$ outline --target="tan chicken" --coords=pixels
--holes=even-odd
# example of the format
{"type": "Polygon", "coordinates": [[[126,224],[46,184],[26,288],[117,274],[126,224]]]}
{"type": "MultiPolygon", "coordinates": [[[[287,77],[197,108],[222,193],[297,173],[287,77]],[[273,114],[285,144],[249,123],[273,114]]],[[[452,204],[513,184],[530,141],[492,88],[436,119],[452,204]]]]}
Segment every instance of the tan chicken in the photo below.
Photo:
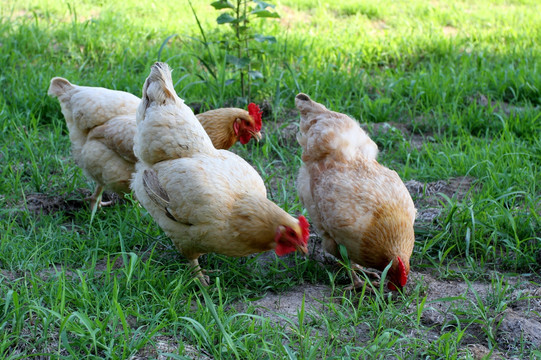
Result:
{"type": "MultiPolygon", "coordinates": [[[[136,130],[136,111],[141,99],[129,93],[98,87],[76,86],[64,78],[56,77],[51,80],[48,94],[58,98],[67,123],[72,145],[72,154],[78,166],[81,167],[86,176],[97,184],[94,193],[88,198],[93,215],[98,206],[110,204],[101,202],[102,191],[107,188],[121,195],[130,191],[129,187],[136,160],[133,150],[133,140],[136,130]]],[[[196,115],[209,135],[215,147],[219,149],[228,149],[239,140],[243,144],[249,142],[252,137],[259,141],[261,137],[261,113],[257,105],[250,103],[247,110],[236,108],[222,108],[196,115]]]]}
{"type": "Polygon", "coordinates": [[[101,88],[80,86],[74,85],[64,78],[56,77],[51,80],[48,94],[58,98],[68,127],[71,144],[72,155],[78,166],[82,169],[86,176],[97,184],[94,192],[89,198],[93,215],[99,205],[108,205],[100,201],[103,190],[107,188],[119,194],[130,193],[130,182],[131,176],[135,169],[136,158],[133,152],[133,140],[136,130],[135,113],[140,102],[139,98],[129,93],[101,88]]]}
{"type": "Polygon", "coordinates": [[[215,149],[209,137],[193,113],[176,94],[172,83],[170,69],[166,63],[155,63],[143,87],[143,97],[137,113],[138,131],[135,140],[134,150],[139,159],[132,187],[141,204],[171,239],[178,250],[191,263],[203,285],[208,285],[198,264],[198,257],[203,254],[213,252],[235,257],[273,250],[280,256],[297,250],[307,253],[308,223],[304,217],[294,218],[268,199],[263,181],[250,164],[229,151],[215,149]]]}
{"type": "MultiPolygon", "coordinates": [[[[302,148],[302,165],[298,173],[297,188],[301,202],[307,209],[313,223],[322,239],[324,248],[335,257],[340,258],[339,245],[345,246],[350,261],[361,266],[382,270],[392,261],[392,265],[388,271],[389,289],[395,290],[406,285],[410,269],[410,258],[414,245],[414,223],[416,212],[411,196],[397,173],[379,164],[376,160],[378,152],[377,146],[360,127],[356,121],[345,115],[328,110],[322,105],[313,101],[306,95],[301,93],[296,96],[295,103],[301,114],[300,129],[297,138],[302,148]]],[[[353,270],[352,273],[354,287],[359,287],[364,284],[353,270]]]]}

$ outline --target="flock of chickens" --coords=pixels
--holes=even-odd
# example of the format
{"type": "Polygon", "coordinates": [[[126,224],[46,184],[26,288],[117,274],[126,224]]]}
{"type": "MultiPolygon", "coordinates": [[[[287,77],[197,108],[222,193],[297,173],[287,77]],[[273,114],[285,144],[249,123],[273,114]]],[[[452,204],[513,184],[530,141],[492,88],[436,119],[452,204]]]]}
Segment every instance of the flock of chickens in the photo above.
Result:
{"type": "MultiPolygon", "coordinates": [[[[261,112],[255,104],[250,104],[247,110],[235,108],[223,108],[196,115],[176,94],[168,64],[155,62],[143,86],[141,99],[129,93],[101,88],[77,86],[60,77],[52,78],[48,93],[58,98],[68,127],[73,157],[86,176],[97,184],[95,191],[89,198],[92,214],[102,205],[101,194],[107,188],[122,195],[133,191],[136,198],[171,239],[180,253],[188,259],[201,283],[208,286],[208,277],[203,274],[198,262],[199,255],[212,252],[236,257],[272,250],[279,256],[296,251],[306,254],[310,226],[303,215],[295,218],[268,199],[263,180],[250,164],[227,149],[237,141],[246,144],[253,138],[261,139],[261,112]]],[[[297,139],[302,148],[302,163],[297,180],[297,190],[326,251],[338,258],[344,256],[338,245],[343,245],[352,264],[351,275],[354,289],[365,285],[356,272],[363,266],[383,271],[391,263],[387,275],[389,290],[402,289],[406,284],[410,268],[409,262],[414,244],[413,226],[416,210],[408,191],[397,174],[377,162],[378,147],[351,117],[330,110],[301,93],[296,96],[295,103],[300,112],[300,129],[297,139]]]]}

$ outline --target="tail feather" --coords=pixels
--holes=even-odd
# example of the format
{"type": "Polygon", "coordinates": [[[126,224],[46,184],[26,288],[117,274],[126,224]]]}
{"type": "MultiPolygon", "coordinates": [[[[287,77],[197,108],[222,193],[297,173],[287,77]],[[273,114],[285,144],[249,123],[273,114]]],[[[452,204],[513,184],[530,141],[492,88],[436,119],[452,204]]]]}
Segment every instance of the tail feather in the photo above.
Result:
{"type": "Polygon", "coordinates": [[[174,101],[177,96],[172,81],[171,70],[167,63],[156,62],[151,68],[151,72],[145,82],[142,93],[143,95],[143,101],[142,105],[144,109],[148,108],[152,102],[165,103],[168,99],[174,101]]]}
{"type": "Polygon", "coordinates": [[[324,106],[310,99],[308,95],[301,93],[295,97],[295,104],[301,114],[300,131],[297,137],[299,143],[303,149],[303,153],[302,158],[304,162],[311,161],[316,161],[330,156],[336,159],[347,161],[355,159],[359,153],[370,160],[376,159],[378,152],[377,146],[364,131],[355,120],[346,115],[329,110],[324,106]]]}
{"type": "Polygon", "coordinates": [[[299,93],[295,99],[295,103],[296,107],[301,111],[301,115],[305,116],[311,113],[315,114],[330,111],[326,107],[312,100],[311,100],[309,96],[303,93],[299,93]]]}
{"type": "Polygon", "coordinates": [[[167,193],[160,183],[157,173],[153,170],[146,169],[148,170],[144,170],[142,179],[144,188],[147,194],[151,200],[165,211],[167,217],[174,221],[178,221],[171,213],[168,208],[170,204],[170,199],[167,193]]]}
{"type": "Polygon", "coordinates": [[[162,161],[190,157],[197,153],[215,154],[216,150],[204,129],[189,107],[185,105],[183,100],[178,97],[175,91],[171,77],[171,70],[167,64],[158,62],[154,64],[143,86],[142,99],[137,110],[136,119],[138,128],[134,143],[134,151],[138,159],[148,164],[155,164],[162,161]]]}
{"type": "Polygon", "coordinates": [[[53,77],[55,78],[51,79],[50,86],[48,90],[48,95],[52,96],[59,97],[75,87],[66,79],[61,77],[53,77]]]}

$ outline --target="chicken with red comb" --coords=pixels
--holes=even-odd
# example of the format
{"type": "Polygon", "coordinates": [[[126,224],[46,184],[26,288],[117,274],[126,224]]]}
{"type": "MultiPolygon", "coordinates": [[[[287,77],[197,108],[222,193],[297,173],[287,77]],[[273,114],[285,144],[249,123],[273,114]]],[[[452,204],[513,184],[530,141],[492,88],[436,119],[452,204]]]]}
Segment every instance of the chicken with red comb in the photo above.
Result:
{"type": "Polygon", "coordinates": [[[272,250],[281,256],[295,251],[307,254],[308,224],[304,217],[295,218],[268,199],[263,180],[252,166],[240,157],[229,151],[216,149],[201,123],[192,111],[176,93],[173,85],[169,66],[164,63],[155,63],[143,87],[143,96],[137,111],[137,133],[134,139],[134,151],[139,159],[131,187],[140,203],[170,238],[180,253],[188,259],[203,285],[208,284],[200,269],[198,259],[200,255],[213,252],[236,257],[272,250]]]}
{"type": "MultiPolygon", "coordinates": [[[[377,146],[361,128],[355,120],[346,115],[328,110],[325,106],[313,101],[306,94],[297,94],[295,102],[301,116],[300,129],[297,138],[302,148],[302,165],[299,171],[297,185],[300,200],[307,209],[314,226],[321,237],[325,249],[334,256],[340,257],[339,244],[346,248],[348,257],[354,264],[382,271],[391,263],[387,278],[389,290],[396,290],[406,285],[410,269],[410,258],[414,245],[414,231],[413,226],[416,214],[416,210],[410,194],[397,173],[379,164],[376,159],[378,152],[377,146]]],[[[353,269],[352,275],[355,288],[364,284],[353,269]]]]}
{"type": "Polygon", "coordinates": [[[262,124],[261,113],[258,106],[251,102],[248,106],[248,111],[238,108],[220,108],[195,115],[201,123],[210,137],[215,148],[220,149],[228,149],[238,141],[245,146],[252,138],[258,141],[262,138],[261,132],[262,124]]]}

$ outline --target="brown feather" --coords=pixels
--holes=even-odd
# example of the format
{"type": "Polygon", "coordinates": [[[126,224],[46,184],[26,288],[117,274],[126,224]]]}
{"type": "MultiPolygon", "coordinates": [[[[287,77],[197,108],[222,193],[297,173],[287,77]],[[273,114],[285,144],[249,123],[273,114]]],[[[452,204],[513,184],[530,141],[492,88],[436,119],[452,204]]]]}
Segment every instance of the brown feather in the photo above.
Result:
{"type": "Polygon", "coordinates": [[[242,121],[246,120],[250,123],[254,122],[252,118],[247,111],[239,108],[220,108],[196,115],[197,118],[200,122],[211,139],[215,148],[220,149],[228,149],[238,141],[238,138],[234,131],[233,126],[234,122],[238,119],[242,121]]]}

